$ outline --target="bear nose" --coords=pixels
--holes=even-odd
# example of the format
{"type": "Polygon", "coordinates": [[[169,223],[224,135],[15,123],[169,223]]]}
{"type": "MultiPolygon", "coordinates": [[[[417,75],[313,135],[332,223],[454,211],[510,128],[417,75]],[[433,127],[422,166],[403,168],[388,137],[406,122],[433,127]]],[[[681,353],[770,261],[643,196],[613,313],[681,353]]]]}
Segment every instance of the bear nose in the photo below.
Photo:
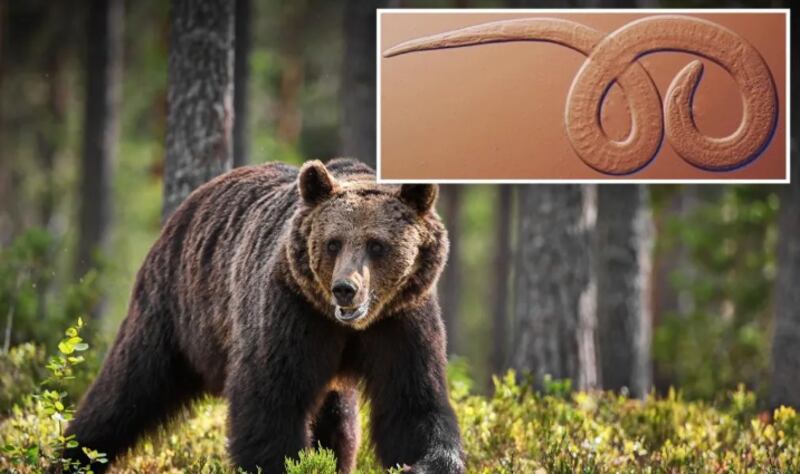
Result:
{"type": "Polygon", "coordinates": [[[358,290],[358,288],[355,283],[349,280],[338,280],[333,284],[332,291],[339,306],[349,306],[352,302],[354,297],[358,290]]]}

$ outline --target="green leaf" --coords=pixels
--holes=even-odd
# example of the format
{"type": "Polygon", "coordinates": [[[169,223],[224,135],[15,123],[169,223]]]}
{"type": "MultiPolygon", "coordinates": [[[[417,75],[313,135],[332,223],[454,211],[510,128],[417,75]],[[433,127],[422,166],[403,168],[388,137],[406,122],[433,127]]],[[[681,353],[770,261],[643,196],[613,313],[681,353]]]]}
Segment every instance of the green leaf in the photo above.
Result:
{"type": "Polygon", "coordinates": [[[38,446],[32,446],[26,450],[26,456],[31,464],[35,464],[38,459],[39,455],[39,450],[38,446]]]}

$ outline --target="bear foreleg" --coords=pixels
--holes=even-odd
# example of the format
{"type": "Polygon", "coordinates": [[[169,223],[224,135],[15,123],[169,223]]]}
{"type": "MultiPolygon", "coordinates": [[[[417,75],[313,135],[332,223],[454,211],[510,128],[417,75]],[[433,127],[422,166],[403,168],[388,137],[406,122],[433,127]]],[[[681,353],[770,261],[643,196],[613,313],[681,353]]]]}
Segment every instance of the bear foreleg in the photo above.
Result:
{"type": "Polygon", "coordinates": [[[314,410],[324,398],[326,389],[334,378],[343,346],[343,339],[337,336],[337,331],[333,323],[315,315],[309,317],[307,308],[299,297],[276,287],[276,296],[271,299],[273,303],[269,310],[271,314],[257,316],[281,322],[265,332],[249,332],[235,338],[242,344],[237,350],[229,372],[225,390],[229,405],[229,443],[232,460],[238,466],[252,472],[260,468],[267,473],[285,473],[285,457],[296,458],[299,451],[311,446],[310,426],[313,420],[314,410]]]}
{"type": "Polygon", "coordinates": [[[457,420],[448,398],[446,376],[445,335],[443,326],[438,314],[436,300],[377,324],[367,341],[367,353],[371,356],[366,367],[367,392],[371,401],[372,417],[371,434],[379,457],[386,467],[403,466],[408,472],[438,474],[461,474],[465,471],[464,460],[457,420]]]}
{"type": "Polygon", "coordinates": [[[340,473],[347,474],[351,472],[354,467],[360,439],[360,426],[358,400],[358,391],[354,388],[346,388],[337,390],[329,391],[318,412],[312,428],[314,440],[313,444],[314,448],[318,444],[325,448],[333,450],[337,459],[337,469],[340,473]]]}

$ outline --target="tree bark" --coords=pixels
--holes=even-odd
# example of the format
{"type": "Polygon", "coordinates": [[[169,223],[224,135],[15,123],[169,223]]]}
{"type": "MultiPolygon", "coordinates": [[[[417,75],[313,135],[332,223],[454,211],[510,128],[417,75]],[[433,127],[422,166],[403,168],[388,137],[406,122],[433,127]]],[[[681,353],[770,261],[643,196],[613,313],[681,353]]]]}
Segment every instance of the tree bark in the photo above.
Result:
{"type": "Polygon", "coordinates": [[[165,221],[191,191],[216,176],[232,168],[233,88],[233,49],[234,3],[226,0],[173,0],[170,13],[171,37],[168,59],[168,109],[163,212],[162,217],[165,221]]]}
{"type": "MultiPolygon", "coordinates": [[[[797,349],[800,345],[800,293],[796,290],[800,284],[800,214],[800,161],[798,157],[798,121],[794,120],[791,126],[791,183],[782,188],[778,229],[779,237],[777,252],[778,272],[776,281],[774,334],[772,344],[772,375],[770,401],[772,408],[784,405],[800,409],[800,354],[797,349]]],[[[797,95],[793,95],[790,106],[794,116],[798,112],[797,95]]],[[[791,26],[793,31],[796,17],[792,16],[791,26]]],[[[788,9],[791,2],[785,1],[783,6],[788,9]]]]}
{"type": "Polygon", "coordinates": [[[520,187],[518,194],[518,249],[515,258],[516,289],[515,294],[515,334],[512,357],[512,366],[519,371],[532,372],[537,386],[542,388],[544,376],[549,375],[555,379],[571,379],[574,387],[580,390],[592,389],[598,387],[599,377],[595,344],[596,318],[596,286],[593,276],[591,236],[594,231],[596,218],[596,187],[591,185],[530,185],[520,187]]]}
{"type": "Polygon", "coordinates": [[[508,309],[511,251],[511,212],[513,189],[510,185],[499,185],[498,190],[498,198],[496,211],[494,265],[494,298],[492,322],[492,348],[490,364],[491,371],[496,374],[501,373],[506,369],[507,359],[506,348],[508,341],[508,309]]]}
{"type": "Polygon", "coordinates": [[[441,185],[440,190],[440,205],[444,216],[444,220],[448,233],[450,244],[447,266],[446,266],[439,285],[441,306],[447,332],[447,354],[459,353],[459,326],[461,322],[461,313],[460,309],[462,280],[461,275],[462,271],[461,258],[461,235],[463,231],[461,223],[461,215],[463,199],[463,188],[458,185],[441,185]]]}
{"type": "Polygon", "coordinates": [[[249,60],[252,40],[251,35],[251,16],[252,10],[251,0],[235,0],[235,19],[234,100],[233,160],[233,167],[245,166],[249,163],[248,128],[248,91],[250,75],[249,60]]]}
{"type": "Polygon", "coordinates": [[[305,2],[294,2],[282,9],[279,46],[280,50],[280,67],[281,71],[280,86],[277,107],[277,136],[283,143],[296,146],[299,142],[303,126],[303,111],[300,104],[302,91],[305,83],[306,61],[304,50],[307,23],[309,12],[309,5],[305,2]]]}
{"type": "Polygon", "coordinates": [[[782,187],[778,224],[777,267],[774,307],[775,317],[772,347],[772,357],[771,406],[776,407],[783,405],[800,409],[800,293],[798,289],[800,285],[800,165],[796,153],[792,153],[792,170],[791,183],[782,187]]]}
{"type": "Polygon", "coordinates": [[[7,7],[5,1],[0,0],[0,246],[5,246],[9,244],[13,236],[12,215],[14,205],[10,205],[12,198],[15,194],[12,189],[13,183],[11,176],[12,167],[4,145],[5,123],[4,101],[2,94],[5,75],[5,46],[7,7]]]}
{"type": "Polygon", "coordinates": [[[632,396],[642,399],[650,391],[652,376],[650,353],[652,326],[650,295],[654,234],[652,216],[648,203],[649,189],[643,185],[601,185],[598,190],[598,209],[596,251],[596,262],[598,289],[598,306],[599,342],[603,388],[618,391],[627,388],[632,396]]]}
{"type": "Polygon", "coordinates": [[[76,269],[77,275],[82,276],[94,265],[94,253],[105,248],[110,223],[112,203],[111,183],[118,131],[118,106],[121,76],[123,9],[123,0],[91,0],[88,15],[87,38],[86,88],[83,147],[81,170],[79,229],[76,269]]]}
{"type": "Polygon", "coordinates": [[[348,0],[345,7],[344,22],[344,39],[345,43],[342,80],[340,92],[342,105],[341,150],[343,156],[356,158],[374,168],[376,163],[376,9],[387,5],[387,0],[348,0]]]}
{"type": "MultiPolygon", "coordinates": [[[[57,203],[57,189],[54,177],[57,158],[63,144],[64,125],[67,109],[67,86],[65,74],[65,65],[74,13],[67,4],[57,3],[47,8],[47,23],[49,31],[47,52],[43,59],[47,80],[47,96],[45,112],[36,133],[37,150],[44,182],[44,187],[39,198],[39,226],[44,229],[51,229],[51,222],[57,203]]],[[[114,50],[112,61],[119,62],[121,42],[121,32],[114,38],[109,38],[111,42],[108,47],[114,50]]],[[[112,75],[120,75],[118,64],[108,66],[112,75]]],[[[115,120],[112,116],[110,133],[114,135],[115,120]]],[[[92,74],[87,56],[86,75],[92,74]]],[[[83,159],[88,159],[85,146],[83,159]]],[[[112,17],[109,21],[122,21],[112,17]]],[[[119,81],[119,77],[111,77],[114,81],[119,81]]],[[[89,126],[87,113],[85,125],[89,126]]],[[[111,91],[109,95],[113,95],[118,91],[111,91]]],[[[116,110],[111,111],[116,116],[116,110]]]]}

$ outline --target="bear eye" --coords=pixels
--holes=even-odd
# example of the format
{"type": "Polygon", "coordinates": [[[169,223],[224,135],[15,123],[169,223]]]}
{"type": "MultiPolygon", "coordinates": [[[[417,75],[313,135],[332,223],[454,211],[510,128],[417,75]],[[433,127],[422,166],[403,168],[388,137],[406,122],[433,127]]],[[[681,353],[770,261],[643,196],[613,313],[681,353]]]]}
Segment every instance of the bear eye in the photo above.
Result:
{"type": "Polygon", "coordinates": [[[327,252],[331,255],[336,255],[339,251],[341,248],[341,241],[340,241],[336,239],[332,239],[326,244],[326,248],[327,252]]]}
{"type": "Polygon", "coordinates": [[[385,244],[379,241],[375,240],[368,242],[368,252],[371,257],[375,258],[383,256],[386,252],[387,248],[385,244]]]}

